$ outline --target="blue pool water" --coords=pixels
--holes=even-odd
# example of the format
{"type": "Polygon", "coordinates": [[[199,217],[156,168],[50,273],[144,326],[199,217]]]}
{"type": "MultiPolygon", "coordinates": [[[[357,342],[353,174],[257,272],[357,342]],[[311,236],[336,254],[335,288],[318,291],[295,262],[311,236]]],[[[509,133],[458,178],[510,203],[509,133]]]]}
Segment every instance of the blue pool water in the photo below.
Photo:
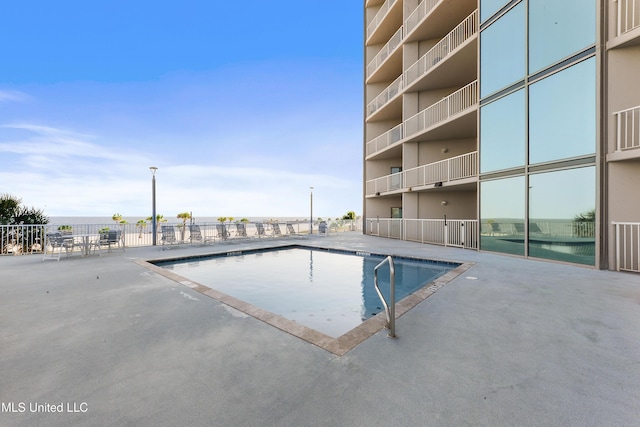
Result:
{"type": "MultiPolygon", "coordinates": [[[[198,258],[157,262],[155,264],[194,281],[334,337],[342,335],[372,316],[384,310],[374,288],[374,268],[385,256],[301,247],[290,247],[285,249],[252,250],[198,258]]],[[[396,280],[396,302],[400,300],[454,268],[458,264],[394,257],[396,280]]],[[[379,286],[387,299],[389,290],[389,269],[386,265],[379,270],[379,286]]]]}

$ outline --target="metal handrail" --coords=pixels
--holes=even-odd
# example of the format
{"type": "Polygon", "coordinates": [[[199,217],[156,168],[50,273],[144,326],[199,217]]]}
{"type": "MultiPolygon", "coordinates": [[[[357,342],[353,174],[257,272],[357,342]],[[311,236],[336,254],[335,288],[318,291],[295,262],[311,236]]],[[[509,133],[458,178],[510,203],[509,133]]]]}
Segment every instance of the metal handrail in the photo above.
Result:
{"type": "Polygon", "coordinates": [[[396,338],[395,331],[395,269],[393,260],[391,256],[388,256],[374,268],[374,287],[384,307],[387,320],[387,325],[385,326],[389,331],[388,336],[392,338],[396,338]],[[390,273],[390,303],[388,304],[383,295],[378,285],[378,269],[388,262],[389,263],[390,273]]]}

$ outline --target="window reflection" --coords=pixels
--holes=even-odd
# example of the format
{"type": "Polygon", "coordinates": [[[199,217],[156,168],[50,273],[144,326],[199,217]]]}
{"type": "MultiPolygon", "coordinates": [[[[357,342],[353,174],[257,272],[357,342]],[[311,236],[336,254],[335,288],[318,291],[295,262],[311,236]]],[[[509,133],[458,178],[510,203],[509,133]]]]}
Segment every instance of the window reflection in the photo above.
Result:
{"type": "Polygon", "coordinates": [[[537,163],[595,153],[596,117],[596,95],[595,58],[591,58],[560,72],[550,76],[530,86],[529,98],[530,124],[529,134],[530,156],[530,163],[537,163]]]}
{"type": "Polygon", "coordinates": [[[507,4],[509,0],[480,0],[480,18],[482,23],[489,18],[499,10],[506,4],[507,4]]]}
{"type": "Polygon", "coordinates": [[[595,265],[595,166],[576,169],[530,175],[529,226],[529,256],[590,265],[595,265]]]}
{"type": "Polygon", "coordinates": [[[480,158],[481,173],[525,165],[525,101],[524,90],[520,90],[481,108],[480,143],[480,158]]]}
{"type": "Polygon", "coordinates": [[[523,176],[517,177],[481,182],[481,224],[480,245],[483,250],[519,255],[524,255],[525,196],[525,181],[523,176]]]}
{"type": "Polygon", "coordinates": [[[529,72],[534,73],[595,43],[596,25],[596,2],[580,0],[529,0],[529,72]]]}
{"type": "Polygon", "coordinates": [[[481,48],[480,71],[481,97],[484,97],[498,90],[525,78],[525,13],[524,3],[520,3],[483,31],[480,36],[481,48]]]}

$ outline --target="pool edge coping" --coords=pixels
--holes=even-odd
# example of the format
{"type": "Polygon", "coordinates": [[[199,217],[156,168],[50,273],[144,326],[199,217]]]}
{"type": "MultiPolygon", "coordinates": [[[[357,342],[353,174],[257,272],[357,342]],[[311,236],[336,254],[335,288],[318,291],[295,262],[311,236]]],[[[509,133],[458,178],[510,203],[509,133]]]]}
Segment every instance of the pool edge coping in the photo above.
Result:
{"type": "MultiPolygon", "coordinates": [[[[185,286],[203,295],[216,300],[241,312],[338,356],[344,355],[369,338],[384,329],[386,321],[385,316],[375,316],[368,319],[339,337],[335,338],[284,317],[260,308],[254,305],[160,267],[152,262],[163,262],[186,258],[181,257],[134,261],[139,265],[181,285],[185,286]]],[[[458,266],[420,288],[396,303],[395,318],[397,319],[431,296],[438,290],[474,266],[476,262],[469,262],[449,261],[390,254],[392,257],[457,264],[458,266]]],[[[339,252],[360,252],[355,250],[325,248],[308,245],[290,244],[283,247],[268,247],[256,249],[240,250],[244,253],[273,249],[283,249],[289,246],[323,250],[335,250],[339,252]]],[[[196,256],[196,258],[204,258],[210,256],[224,255],[231,251],[220,251],[196,256]]]]}

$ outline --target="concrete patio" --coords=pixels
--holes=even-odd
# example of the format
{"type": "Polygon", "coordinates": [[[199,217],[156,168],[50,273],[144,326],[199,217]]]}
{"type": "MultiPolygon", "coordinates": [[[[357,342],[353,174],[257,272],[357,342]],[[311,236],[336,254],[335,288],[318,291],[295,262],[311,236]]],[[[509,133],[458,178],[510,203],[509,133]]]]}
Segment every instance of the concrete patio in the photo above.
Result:
{"type": "Polygon", "coordinates": [[[396,321],[398,339],[389,339],[382,330],[340,357],[139,265],[136,261],[280,244],[282,240],[250,240],[199,247],[180,247],[165,251],[157,247],[129,249],[99,256],[62,258],[59,262],[42,262],[41,256],[0,256],[0,426],[171,425],[258,426],[348,426],[397,425],[462,426],[640,426],[640,276],[365,236],[357,233],[342,233],[323,238],[295,239],[300,243],[339,248],[476,263],[396,321]]]}

